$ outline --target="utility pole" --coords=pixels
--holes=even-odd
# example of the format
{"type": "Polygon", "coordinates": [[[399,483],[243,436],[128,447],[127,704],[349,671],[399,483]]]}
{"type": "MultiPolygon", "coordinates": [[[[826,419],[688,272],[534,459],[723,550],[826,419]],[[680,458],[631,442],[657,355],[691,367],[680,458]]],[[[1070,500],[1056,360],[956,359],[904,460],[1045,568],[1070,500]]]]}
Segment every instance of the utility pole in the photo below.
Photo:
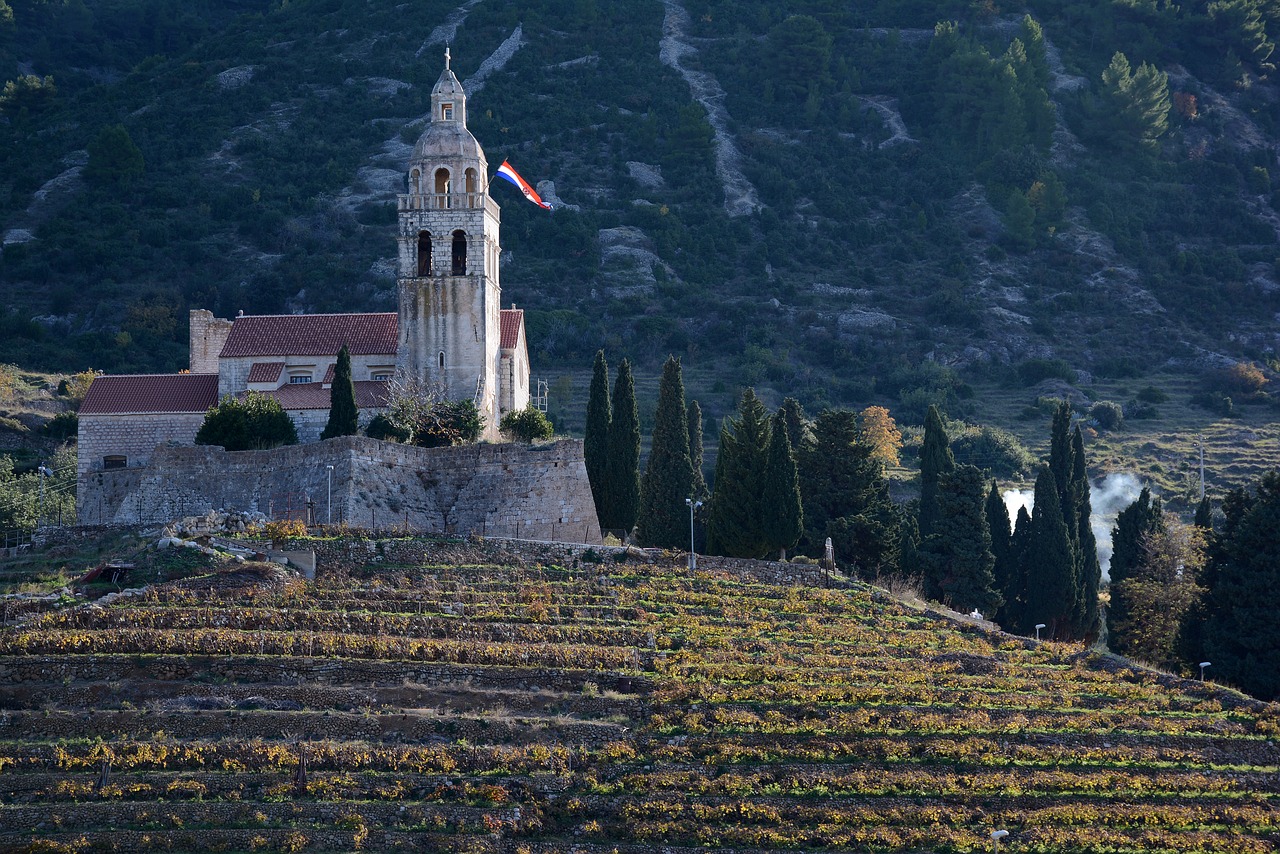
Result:
{"type": "Polygon", "coordinates": [[[1199,438],[1200,472],[1200,499],[1203,503],[1206,494],[1205,483],[1205,474],[1204,443],[1202,434],[1199,438]]]}
{"type": "Polygon", "coordinates": [[[39,505],[37,523],[37,528],[40,527],[40,523],[44,516],[44,504],[45,480],[51,473],[42,461],[38,467],[37,472],[39,479],[39,505]]]}

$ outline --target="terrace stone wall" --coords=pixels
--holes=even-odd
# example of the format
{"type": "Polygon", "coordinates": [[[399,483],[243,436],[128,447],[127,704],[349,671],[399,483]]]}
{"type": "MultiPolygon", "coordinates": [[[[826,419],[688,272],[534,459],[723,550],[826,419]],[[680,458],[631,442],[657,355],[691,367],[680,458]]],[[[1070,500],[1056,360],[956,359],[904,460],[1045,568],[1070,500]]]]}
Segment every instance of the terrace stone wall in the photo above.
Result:
{"type": "Polygon", "coordinates": [[[546,444],[480,444],[451,448],[426,449],[353,436],[262,451],[228,452],[218,447],[158,447],[146,467],[94,472],[80,481],[79,520],[81,524],[130,524],[161,523],[215,509],[254,510],[274,519],[292,518],[380,530],[505,536],[599,544],[601,534],[586,474],[581,440],[562,440],[546,444]]]}

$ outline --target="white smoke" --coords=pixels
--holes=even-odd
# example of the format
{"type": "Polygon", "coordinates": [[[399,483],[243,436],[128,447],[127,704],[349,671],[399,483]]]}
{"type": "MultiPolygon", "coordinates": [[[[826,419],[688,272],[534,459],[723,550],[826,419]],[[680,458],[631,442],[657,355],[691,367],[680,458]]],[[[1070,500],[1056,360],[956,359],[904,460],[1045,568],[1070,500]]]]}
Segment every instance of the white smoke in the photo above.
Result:
{"type": "MultiPolygon", "coordinates": [[[[1142,483],[1135,475],[1128,473],[1115,473],[1104,476],[1090,485],[1091,516],[1090,523],[1097,544],[1098,556],[1104,578],[1109,579],[1109,566],[1113,550],[1111,534],[1118,513],[1136,500],[1142,490],[1142,483]]],[[[1034,490],[1007,490],[1001,493],[1012,523],[1016,520],[1019,508],[1026,506],[1029,513],[1034,510],[1034,490]]]]}

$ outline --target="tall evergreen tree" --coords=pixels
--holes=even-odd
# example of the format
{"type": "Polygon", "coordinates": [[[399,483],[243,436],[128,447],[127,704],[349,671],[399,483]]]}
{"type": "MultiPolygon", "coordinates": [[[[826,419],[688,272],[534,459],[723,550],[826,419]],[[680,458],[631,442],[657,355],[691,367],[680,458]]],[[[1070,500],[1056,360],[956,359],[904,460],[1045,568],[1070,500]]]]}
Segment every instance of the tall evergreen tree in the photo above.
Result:
{"type": "Polygon", "coordinates": [[[992,619],[1004,626],[1002,619],[1008,609],[1009,603],[1016,602],[1017,591],[1014,585],[1016,571],[1010,561],[1012,530],[1007,508],[999,489],[997,482],[993,479],[990,484],[984,507],[984,511],[990,533],[994,560],[993,574],[994,578],[993,589],[1000,595],[1002,603],[992,619]]]}
{"type": "Polygon", "coordinates": [[[1096,541],[1091,524],[1092,513],[1089,482],[1085,460],[1082,432],[1077,424],[1072,436],[1072,498],[1075,503],[1075,516],[1079,587],[1077,617],[1075,632],[1077,637],[1089,640],[1096,639],[1100,631],[1098,596],[1101,583],[1101,571],[1096,541]]]}
{"type": "Polygon", "coordinates": [[[1073,540],[1076,538],[1074,486],[1073,474],[1074,470],[1072,441],[1071,436],[1071,406],[1066,400],[1060,401],[1054,412],[1051,428],[1049,466],[1057,486],[1058,503],[1062,511],[1064,521],[1073,540]]]}
{"type": "Polygon", "coordinates": [[[940,514],[938,499],[939,479],[954,470],[955,464],[949,441],[940,413],[935,405],[930,405],[925,421],[923,444],[920,452],[921,468],[921,493],[918,526],[922,544],[935,533],[940,514]]]}
{"type": "Polygon", "coordinates": [[[673,548],[686,544],[688,539],[686,499],[694,495],[694,477],[691,459],[688,420],[680,360],[670,356],[664,365],[660,386],[650,452],[641,486],[641,498],[636,533],[637,541],[643,545],[673,548]]]}
{"type": "Polygon", "coordinates": [[[1194,518],[1194,524],[1206,532],[1212,532],[1212,505],[1211,500],[1207,495],[1201,499],[1197,507],[1194,518]]]}
{"type": "Polygon", "coordinates": [[[837,556],[842,563],[856,566],[869,578],[898,568],[900,514],[888,495],[887,483],[882,466],[870,446],[860,440],[858,416],[850,410],[832,409],[821,413],[813,424],[811,444],[798,455],[804,514],[806,551],[815,556],[823,554],[826,538],[830,537],[838,548],[837,556]]]}
{"type": "Polygon", "coordinates": [[[1280,587],[1280,541],[1274,534],[1280,527],[1280,470],[1262,476],[1252,495],[1241,490],[1233,493],[1223,503],[1225,519],[1222,529],[1213,539],[1203,583],[1207,589],[1202,644],[1204,658],[1213,662],[1215,676],[1269,702],[1280,697],[1280,622],[1275,618],[1274,594],[1280,587]]]}
{"type": "Polygon", "coordinates": [[[703,471],[704,459],[703,426],[702,412],[698,400],[691,400],[688,406],[688,423],[690,459],[693,470],[693,497],[697,500],[703,500],[709,495],[703,471]]]}
{"type": "Polygon", "coordinates": [[[960,465],[941,478],[939,485],[940,516],[932,550],[937,557],[940,570],[939,587],[942,598],[958,611],[976,610],[988,616],[993,615],[1003,599],[993,590],[995,558],[992,549],[992,540],[984,509],[983,488],[984,479],[981,470],[971,465],[960,465]]]}
{"type": "Polygon", "coordinates": [[[1030,536],[1024,560],[1027,574],[1027,597],[1024,617],[1029,627],[1041,622],[1047,626],[1048,638],[1064,640],[1072,638],[1072,618],[1078,590],[1075,554],[1058,499],[1059,490],[1049,466],[1042,466],[1035,483],[1033,512],[1030,536]]]}
{"type": "Polygon", "coordinates": [[[812,424],[806,415],[802,405],[795,398],[787,397],[782,402],[781,409],[793,454],[798,458],[812,445],[813,439],[812,424]]]}
{"type": "Polygon", "coordinates": [[[593,368],[593,374],[589,390],[583,451],[588,479],[598,516],[602,522],[613,517],[607,506],[608,439],[612,417],[612,410],[609,395],[608,368],[604,350],[596,352],[593,368]]]}
{"type": "Polygon", "coordinates": [[[600,521],[603,528],[630,532],[635,525],[639,506],[640,478],[639,470],[640,438],[638,415],[630,363],[623,358],[616,377],[612,400],[612,416],[608,437],[607,496],[605,502],[609,515],[600,521]]]}
{"type": "Polygon", "coordinates": [[[358,411],[356,403],[350,355],[345,343],[338,353],[333,381],[330,388],[331,404],[328,420],[320,438],[325,439],[347,435],[355,435],[358,431],[358,411]]]}
{"type": "Polygon", "coordinates": [[[773,420],[762,497],[762,524],[764,537],[770,549],[778,551],[781,560],[786,560],[786,552],[797,544],[804,531],[802,503],[796,461],[792,453],[783,411],[779,410],[773,420]]]}
{"type": "Polygon", "coordinates": [[[707,514],[708,550],[714,553],[737,557],[764,557],[770,548],[763,535],[763,511],[761,503],[768,451],[770,418],[752,388],[747,388],[739,402],[738,419],[729,419],[721,430],[719,451],[715,471],[715,483],[707,514]]]}
{"type": "Polygon", "coordinates": [[[1034,620],[1030,626],[1027,621],[1026,611],[1028,596],[1027,587],[1028,583],[1027,560],[1032,528],[1032,518],[1025,505],[1019,507],[1010,541],[1008,560],[1012,575],[1005,600],[997,614],[997,622],[1007,631],[1028,635],[1032,633],[1034,620]]]}
{"type": "Polygon", "coordinates": [[[1163,509],[1160,499],[1152,497],[1149,488],[1144,487],[1137,499],[1118,514],[1112,533],[1113,551],[1109,569],[1110,599],[1107,612],[1108,642],[1111,649],[1120,654],[1128,654],[1129,648],[1125,633],[1121,627],[1129,624],[1130,618],[1128,603],[1120,583],[1135,576],[1143,560],[1143,543],[1148,534],[1163,529],[1163,509]]]}

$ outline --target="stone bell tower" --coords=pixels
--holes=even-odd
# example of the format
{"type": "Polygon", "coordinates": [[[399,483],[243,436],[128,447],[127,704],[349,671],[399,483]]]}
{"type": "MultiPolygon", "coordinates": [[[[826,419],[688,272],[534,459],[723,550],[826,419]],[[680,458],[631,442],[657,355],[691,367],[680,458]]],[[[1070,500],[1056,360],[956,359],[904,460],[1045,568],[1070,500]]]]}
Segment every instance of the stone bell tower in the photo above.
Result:
{"type": "Polygon", "coordinates": [[[409,166],[407,193],[398,197],[398,277],[399,319],[398,373],[441,388],[449,399],[473,399],[485,419],[484,438],[497,438],[499,387],[500,337],[499,233],[500,209],[488,193],[488,170],[484,152],[466,126],[466,94],[450,67],[450,54],[446,48],[444,69],[431,93],[431,119],[416,144],[409,166]]]}

